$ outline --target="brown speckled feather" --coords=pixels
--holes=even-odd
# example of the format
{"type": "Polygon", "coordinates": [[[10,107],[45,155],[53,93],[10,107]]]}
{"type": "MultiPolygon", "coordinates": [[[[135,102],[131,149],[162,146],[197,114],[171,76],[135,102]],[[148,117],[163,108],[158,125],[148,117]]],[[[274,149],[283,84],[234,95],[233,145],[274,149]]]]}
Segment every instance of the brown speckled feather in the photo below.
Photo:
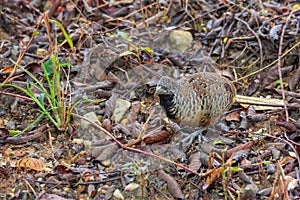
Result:
{"type": "Polygon", "coordinates": [[[181,125],[194,127],[201,126],[207,126],[216,121],[222,113],[228,110],[234,101],[236,93],[234,85],[227,79],[215,73],[203,72],[191,75],[176,81],[168,77],[163,77],[158,83],[156,92],[160,98],[160,103],[165,109],[168,117],[181,125]]]}

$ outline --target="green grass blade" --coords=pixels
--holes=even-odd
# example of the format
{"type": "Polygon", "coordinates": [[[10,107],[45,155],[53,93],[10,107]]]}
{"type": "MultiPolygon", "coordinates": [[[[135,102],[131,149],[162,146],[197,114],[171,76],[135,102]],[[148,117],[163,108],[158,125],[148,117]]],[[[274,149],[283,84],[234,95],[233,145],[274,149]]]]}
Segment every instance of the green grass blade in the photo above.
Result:
{"type": "Polygon", "coordinates": [[[61,30],[63,33],[63,34],[72,50],[74,49],[73,41],[71,39],[69,35],[63,26],[60,22],[55,20],[49,19],[49,22],[54,23],[59,26],[61,30]]]}
{"type": "Polygon", "coordinates": [[[44,117],[45,113],[44,112],[42,113],[31,123],[24,129],[19,133],[13,136],[17,136],[25,132],[30,129],[39,121],[44,117]]]}

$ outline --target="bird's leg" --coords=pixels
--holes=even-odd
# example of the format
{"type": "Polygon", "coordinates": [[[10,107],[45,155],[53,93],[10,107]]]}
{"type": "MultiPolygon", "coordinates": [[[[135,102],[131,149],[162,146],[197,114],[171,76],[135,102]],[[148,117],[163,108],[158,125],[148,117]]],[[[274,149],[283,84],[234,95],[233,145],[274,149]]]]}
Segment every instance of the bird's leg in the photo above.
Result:
{"type": "Polygon", "coordinates": [[[205,138],[202,133],[208,128],[206,127],[198,127],[200,128],[196,128],[198,129],[186,137],[182,140],[177,143],[176,146],[177,146],[181,147],[185,152],[188,148],[189,149],[193,142],[196,137],[198,137],[198,140],[201,142],[205,141],[205,138]]]}

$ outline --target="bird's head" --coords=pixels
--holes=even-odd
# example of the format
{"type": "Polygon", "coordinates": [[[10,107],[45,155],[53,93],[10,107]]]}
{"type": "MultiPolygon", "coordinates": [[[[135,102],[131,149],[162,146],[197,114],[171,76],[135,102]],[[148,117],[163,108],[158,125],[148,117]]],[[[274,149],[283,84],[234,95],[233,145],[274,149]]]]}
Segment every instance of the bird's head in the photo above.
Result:
{"type": "Polygon", "coordinates": [[[162,77],[158,82],[156,88],[155,95],[169,95],[176,94],[178,91],[178,85],[176,81],[169,77],[162,77]]]}

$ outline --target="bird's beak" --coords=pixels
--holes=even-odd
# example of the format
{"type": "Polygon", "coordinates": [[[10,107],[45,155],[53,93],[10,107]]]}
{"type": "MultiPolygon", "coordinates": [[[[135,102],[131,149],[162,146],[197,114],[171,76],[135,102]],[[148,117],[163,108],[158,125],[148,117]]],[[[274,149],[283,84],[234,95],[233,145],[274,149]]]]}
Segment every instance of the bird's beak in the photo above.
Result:
{"type": "Polygon", "coordinates": [[[156,88],[154,95],[155,96],[159,96],[157,95],[162,94],[166,93],[166,90],[165,90],[160,86],[157,85],[156,88]]]}

